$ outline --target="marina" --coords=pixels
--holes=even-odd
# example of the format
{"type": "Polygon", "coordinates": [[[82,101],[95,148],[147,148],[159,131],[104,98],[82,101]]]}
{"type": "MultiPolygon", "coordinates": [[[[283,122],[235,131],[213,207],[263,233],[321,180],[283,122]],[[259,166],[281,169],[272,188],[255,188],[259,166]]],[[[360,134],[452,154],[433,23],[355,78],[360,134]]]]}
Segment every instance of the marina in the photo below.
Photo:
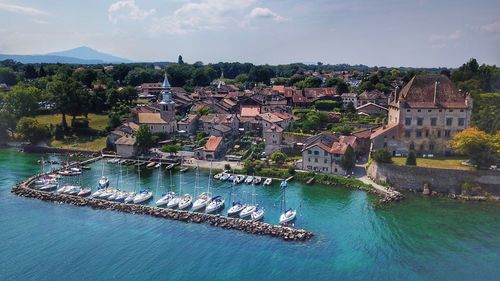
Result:
{"type": "MultiPolygon", "coordinates": [[[[265,208],[256,206],[256,193],[255,185],[261,182],[261,177],[247,176],[245,182],[251,186],[251,191],[241,190],[241,193],[251,192],[251,204],[245,206],[239,210],[239,218],[229,217],[236,213],[225,208],[226,193],[230,193],[230,198],[238,198],[238,191],[233,190],[238,180],[227,181],[231,175],[226,172],[213,176],[211,172],[203,175],[208,181],[206,193],[200,185],[200,170],[196,169],[194,182],[190,182],[189,178],[184,181],[182,176],[185,172],[172,173],[173,164],[168,164],[164,171],[160,163],[141,161],[136,161],[133,166],[121,165],[128,163],[100,157],[97,157],[60,168],[59,170],[52,168],[50,172],[40,174],[29,179],[13,188],[12,192],[20,196],[36,198],[46,201],[62,202],[80,206],[85,206],[158,216],[166,218],[191,222],[206,222],[217,225],[221,222],[223,228],[237,229],[256,234],[276,236],[288,240],[306,240],[312,238],[313,234],[301,229],[289,228],[294,224],[288,224],[289,220],[284,223],[285,227],[279,226],[276,219],[269,219],[263,222],[265,208]],[[92,182],[95,173],[85,174],[91,170],[100,171],[100,175],[92,182]],[[141,179],[141,173],[151,172],[148,176],[146,181],[141,179]],[[74,167],[84,165],[90,168],[83,171],[74,167]],[[195,187],[191,190],[182,189],[183,185],[195,187]],[[55,174],[62,175],[60,179],[50,179],[55,174]],[[189,209],[193,197],[189,194],[195,194],[196,199],[189,209]],[[214,224],[211,216],[218,217],[218,222],[214,224]],[[212,196],[213,189],[221,195],[212,196]],[[249,222],[255,223],[249,228],[245,225],[249,222]],[[156,185],[152,184],[151,179],[156,179],[156,185]],[[73,173],[79,173],[75,180],[73,173]],[[124,169],[127,176],[123,179],[124,169]],[[158,169],[151,170],[158,164],[158,169]],[[157,198],[155,203],[152,199],[157,198]],[[114,188],[112,183],[116,183],[114,188]]],[[[235,178],[244,176],[239,174],[235,178]]]]}

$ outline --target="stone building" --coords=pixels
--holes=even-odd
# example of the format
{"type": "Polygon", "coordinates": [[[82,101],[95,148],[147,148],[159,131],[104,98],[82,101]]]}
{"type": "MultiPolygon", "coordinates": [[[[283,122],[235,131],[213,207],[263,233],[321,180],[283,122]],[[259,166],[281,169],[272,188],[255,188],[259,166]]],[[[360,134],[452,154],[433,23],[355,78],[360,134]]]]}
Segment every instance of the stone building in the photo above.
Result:
{"type": "Polygon", "coordinates": [[[450,79],[443,75],[427,74],[414,76],[402,90],[391,95],[389,101],[388,124],[373,133],[371,137],[372,145],[372,150],[386,148],[395,155],[405,155],[410,151],[414,151],[420,154],[444,154],[449,151],[449,140],[457,133],[469,126],[473,105],[473,101],[470,95],[466,95],[457,90],[450,79]]]}
{"type": "Polygon", "coordinates": [[[282,128],[278,125],[274,125],[270,127],[263,129],[263,137],[265,145],[265,151],[266,155],[270,155],[275,152],[280,151],[281,151],[283,138],[283,128],[282,128]]]}
{"type": "Polygon", "coordinates": [[[351,138],[345,139],[328,132],[323,132],[319,134],[308,138],[304,145],[302,152],[302,169],[311,170],[317,172],[345,175],[346,171],[342,167],[340,163],[343,156],[350,145],[348,142],[355,141],[351,138]]]}
{"type": "Polygon", "coordinates": [[[358,98],[356,93],[344,93],[341,95],[342,101],[342,105],[345,109],[350,104],[348,103],[352,103],[354,108],[358,107],[358,98]]]}

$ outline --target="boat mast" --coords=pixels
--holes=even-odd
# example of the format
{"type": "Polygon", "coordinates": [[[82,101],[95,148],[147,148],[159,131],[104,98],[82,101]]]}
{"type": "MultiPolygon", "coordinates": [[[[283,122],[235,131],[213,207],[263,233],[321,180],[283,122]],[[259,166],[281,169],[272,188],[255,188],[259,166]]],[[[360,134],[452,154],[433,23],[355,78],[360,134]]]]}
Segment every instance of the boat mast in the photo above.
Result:
{"type": "Polygon", "coordinates": [[[139,189],[141,188],[141,184],[140,171],[139,158],[137,158],[137,164],[136,162],[138,174],[138,181],[139,189]]]}
{"type": "MultiPolygon", "coordinates": [[[[182,171],[180,171],[179,174],[179,196],[182,196],[182,171]]],[[[182,168],[183,159],[181,155],[181,157],[181,170],[182,168]]]]}
{"type": "Polygon", "coordinates": [[[169,170],[170,180],[170,184],[169,191],[172,191],[173,185],[172,173],[172,169],[169,170]]]}
{"type": "Polygon", "coordinates": [[[208,182],[207,192],[209,195],[210,196],[211,196],[210,189],[211,184],[212,172],[212,160],[210,163],[210,168],[208,182]]]}
{"type": "Polygon", "coordinates": [[[160,159],[160,164],[158,173],[157,184],[156,189],[158,192],[159,187],[160,189],[160,185],[161,169],[161,161],[160,159]]]}

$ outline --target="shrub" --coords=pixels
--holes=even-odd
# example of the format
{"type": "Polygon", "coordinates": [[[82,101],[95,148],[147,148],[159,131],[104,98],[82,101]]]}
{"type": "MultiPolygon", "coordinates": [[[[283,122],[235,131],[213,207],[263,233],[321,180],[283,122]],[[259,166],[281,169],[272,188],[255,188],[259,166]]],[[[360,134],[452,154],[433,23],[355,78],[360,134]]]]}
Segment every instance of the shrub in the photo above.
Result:
{"type": "Polygon", "coordinates": [[[417,165],[415,153],[412,150],[408,155],[406,159],[406,165],[410,165],[415,166],[417,165]]]}
{"type": "Polygon", "coordinates": [[[392,163],[392,157],[391,153],[387,150],[386,149],[382,149],[371,153],[371,156],[374,161],[381,163],[392,163]]]}
{"type": "Polygon", "coordinates": [[[288,170],[288,174],[292,176],[293,176],[297,173],[296,172],[295,168],[291,167],[289,167],[288,170]]]}
{"type": "Polygon", "coordinates": [[[227,163],[227,164],[224,165],[224,169],[227,170],[231,170],[231,165],[227,163]]]}

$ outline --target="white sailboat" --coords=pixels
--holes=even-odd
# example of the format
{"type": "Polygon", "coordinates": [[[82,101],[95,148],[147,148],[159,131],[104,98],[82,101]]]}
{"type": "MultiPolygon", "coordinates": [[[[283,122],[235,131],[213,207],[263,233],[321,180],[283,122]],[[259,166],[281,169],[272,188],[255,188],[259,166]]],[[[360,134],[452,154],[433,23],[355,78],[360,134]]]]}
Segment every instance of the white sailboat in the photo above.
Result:
{"type": "MultiPolygon", "coordinates": [[[[245,218],[249,216],[251,216],[252,213],[256,211],[257,207],[255,204],[255,184],[253,184],[253,177],[252,179],[252,197],[251,204],[248,204],[240,213],[240,218],[245,218]]],[[[249,177],[251,177],[250,175],[249,177]]]]}
{"type": "Polygon", "coordinates": [[[102,161],[102,166],[101,177],[98,181],[98,186],[102,188],[105,188],[109,186],[109,178],[105,176],[104,175],[104,161],[102,161]]]}
{"type": "Polygon", "coordinates": [[[207,205],[206,209],[206,213],[209,213],[214,212],[224,207],[224,202],[225,202],[223,197],[221,196],[215,196],[215,198],[214,196],[208,205],[207,205]]]}
{"type": "Polygon", "coordinates": [[[287,182],[286,181],[282,181],[280,185],[280,187],[282,190],[282,212],[279,219],[281,224],[286,224],[291,221],[295,219],[297,213],[295,209],[291,208],[286,209],[286,199],[285,192],[288,186],[287,182]]]}
{"type": "MultiPolygon", "coordinates": [[[[171,189],[173,186],[172,177],[172,173],[170,169],[170,186],[166,194],[163,194],[161,198],[156,201],[156,205],[158,206],[162,206],[167,205],[168,207],[168,203],[175,197],[175,192],[171,191],[171,189]]],[[[160,167],[159,173],[157,186],[157,190],[160,182],[160,180],[161,169],[160,167]]]]}
{"type": "MultiPolygon", "coordinates": [[[[182,210],[188,207],[192,204],[192,200],[193,198],[189,193],[188,195],[187,193],[183,195],[178,204],[178,209],[182,210]]],[[[198,168],[197,171],[195,181],[195,190],[198,183],[199,177],[198,168]]],[[[182,191],[181,186],[182,188],[182,181],[181,179],[180,185],[180,189],[179,193],[180,195],[182,191]]],[[[182,164],[182,159],[181,162],[182,164]]],[[[182,174],[182,171],[181,172],[182,174]]]]}
{"type": "MultiPolygon", "coordinates": [[[[236,216],[247,206],[238,201],[234,201],[233,200],[232,205],[228,210],[228,216],[236,216]]],[[[230,193],[229,203],[230,201],[231,203],[232,197],[236,183],[233,181],[230,193]]]]}
{"type": "Polygon", "coordinates": [[[207,192],[204,192],[198,196],[197,200],[194,202],[193,207],[193,211],[195,211],[206,207],[210,202],[212,198],[212,194],[211,194],[210,190],[212,175],[212,168],[211,166],[210,170],[208,182],[207,192]]]}
{"type": "Polygon", "coordinates": [[[272,184],[272,178],[267,178],[264,182],[263,184],[264,186],[268,186],[272,184]]]}
{"type": "MultiPolygon", "coordinates": [[[[145,202],[152,198],[153,194],[149,189],[143,189],[134,197],[132,202],[135,204],[137,204],[145,202]]],[[[141,185],[140,178],[140,165],[137,165],[138,169],[138,180],[139,186],[141,185]]]]}

